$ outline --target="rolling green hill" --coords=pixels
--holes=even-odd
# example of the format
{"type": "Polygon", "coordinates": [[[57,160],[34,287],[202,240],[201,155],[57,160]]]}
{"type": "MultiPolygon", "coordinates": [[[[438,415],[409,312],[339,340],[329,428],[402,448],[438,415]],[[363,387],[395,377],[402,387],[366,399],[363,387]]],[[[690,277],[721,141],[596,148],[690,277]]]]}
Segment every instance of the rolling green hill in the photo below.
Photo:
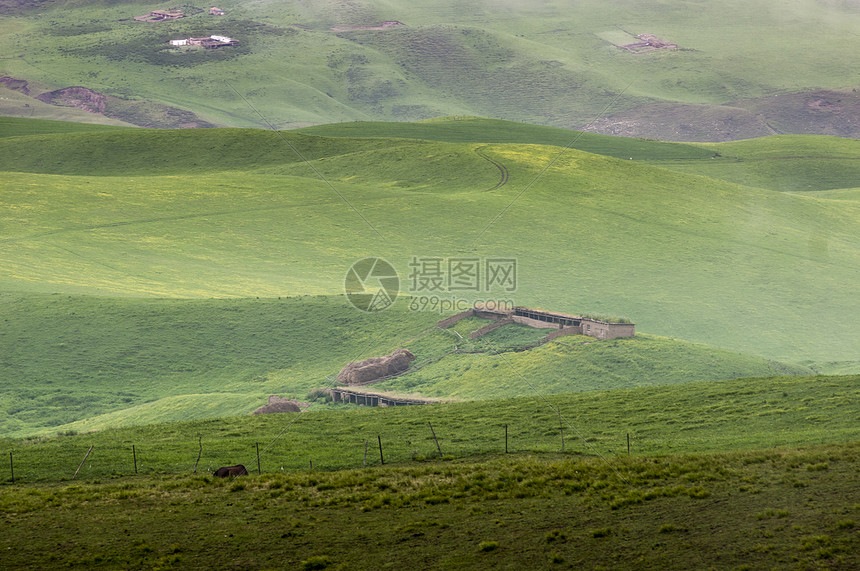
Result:
{"type": "Polygon", "coordinates": [[[0,460],[0,511],[8,529],[0,542],[8,566],[306,568],[748,567],[857,568],[858,374],[860,370],[860,97],[854,60],[860,44],[860,5],[854,0],[675,2],[370,0],[291,2],[225,0],[223,17],[196,6],[121,0],[0,0],[0,460]],[[475,303],[527,306],[575,314],[623,316],[636,324],[636,337],[606,341],[576,335],[537,344],[546,331],[509,324],[473,341],[468,334],[489,322],[471,316],[442,331],[436,322],[475,303]],[[373,408],[327,401],[341,366],[403,347],[417,356],[410,370],[367,389],[443,401],[437,405],[373,408]],[[365,276],[346,271],[358,260],[374,256],[390,261],[398,274],[391,308],[374,314],[358,311],[343,294],[365,276]],[[248,415],[274,394],[312,403],[300,414],[248,415]],[[217,49],[170,46],[170,39],[229,34],[237,43],[217,49]],[[262,474],[227,480],[210,477],[216,467],[240,462],[262,474]],[[678,45],[675,49],[624,50],[641,33],[678,45]],[[187,17],[167,22],[134,21],[152,10],[180,7],[187,17]]]}
{"type": "MultiPolygon", "coordinates": [[[[681,140],[719,140],[787,132],[858,136],[857,72],[850,66],[860,32],[856,8],[851,2],[800,0],[788,7],[774,0],[681,4],[585,1],[536,4],[432,1],[422,2],[363,0],[346,4],[337,0],[288,4],[227,0],[225,16],[209,16],[208,11],[186,6],[187,18],[150,24],[132,19],[167,4],[86,0],[59,3],[6,0],[0,26],[0,75],[31,83],[30,96],[78,85],[109,97],[102,113],[141,125],[213,124],[242,127],[263,125],[265,120],[281,127],[356,120],[409,121],[445,115],[477,115],[565,127],[583,127],[591,123],[603,132],[681,140]],[[227,34],[241,42],[236,46],[214,50],[170,47],[171,39],[227,34]],[[638,41],[638,34],[652,34],[679,48],[635,54],[617,47],[638,41]],[[384,21],[402,24],[375,30],[384,21]]],[[[0,103],[3,113],[51,118],[65,109],[71,118],[81,116],[79,109],[27,103],[16,95],[0,103]]]]}
{"type": "Polygon", "coordinates": [[[9,433],[69,423],[106,413],[120,411],[101,420],[102,425],[147,424],[165,418],[172,420],[247,413],[264,404],[267,394],[280,393],[303,398],[309,390],[331,383],[326,378],[350,360],[370,356],[436,322],[432,315],[414,314],[409,322],[396,319],[397,314],[379,318],[350,310],[341,298],[306,297],[278,300],[168,300],[15,295],[3,295],[2,373],[3,431],[9,433]]]}
{"type": "Polygon", "coordinates": [[[625,159],[631,158],[643,161],[695,160],[713,159],[714,152],[696,145],[641,139],[616,137],[566,129],[477,117],[442,117],[413,123],[370,122],[360,121],[344,123],[334,123],[302,129],[298,132],[327,137],[388,138],[402,138],[455,143],[514,143],[552,145],[571,148],[593,153],[625,159]]]}
{"type": "Polygon", "coordinates": [[[25,119],[0,116],[0,137],[14,137],[47,134],[102,131],[108,129],[117,129],[117,126],[102,125],[96,124],[38,119],[25,119]]]}
{"type": "MultiPolygon", "coordinates": [[[[737,163],[735,157],[695,158],[696,147],[618,141],[617,155],[639,144],[639,162],[611,157],[607,138],[597,140],[606,156],[542,144],[465,142],[319,136],[258,130],[145,131],[133,130],[6,137],[0,140],[0,167],[3,171],[2,290],[169,297],[269,297],[341,293],[347,267],[362,256],[383,256],[395,265],[406,289],[412,289],[409,264],[415,256],[517,258],[518,280],[516,292],[492,291],[487,294],[560,311],[610,313],[629,316],[643,332],[715,345],[783,361],[856,361],[857,268],[860,263],[857,201],[775,192],[784,179],[777,174],[755,187],[715,179],[727,171],[701,176],[647,163],[648,159],[669,160],[670,152],[691,158],[686,167],[737,163]]],[[[779,152],[842,174],[823,179],[822,190],[839,177],[848,180],[856,162],[854,140],[800,137],[735,144],[753,162],[779,152]]],[[[768,171],[752,171],[760,180],[768,171]]]]}
{"type": "Polygon", "coordinates": [[[743,185],[783,191],[816,191],[854,188],[860,180],[860,140],[829,137],[774,136],[729,143],[697,144],[671,143],[646,139],[616,137],[549,127],[478,118],[439,118],[415,123],[383,123],[355,122],[323,125],[304,129],[300,132],[330,137],[408,138],[452,142],[525,143],[561,146],[618,158],[641,161],[673,170],[711,177],[743,185]]]}
{"type": "Polygon", "coordinates": [[[723,160],[693,162],[668,160],[657,163],[672,169],[716,178],[745,185],[782,191],[815,191],[856,188],[860,180],[860,140],[850,140],[825,137],[806,137],[774,136],[760,139],[706,145],[702,146],[712,150],[723,160]]]}
{"type": "MultiPolygon", "coordinates": [[[[42,295],[0,294],[0,320],[4,325],[0,339],[0,431],[7,435],[90,430],[177,420],[246,414],[263,405],[270,393],[305,400],[310,390],[335,386],[334,377],[347,362],[385,354],[402,345],[417,355],[416,372],[371,387],[403,394],[414,393],[460,399],[485,399],[639,386],[660,385],[751,376],[810,373],[810,369],[700,345],[643,335],[628,340],[598,343],[589,338],[570,337],[528,352],[496,354],[507,347],[534,340],[546,331],[512,335],[504,327],[473,344],[461,342],[451,333],[432,329],[439,315],[396,307],[379,314],[363,314],[349,307],[341,297],[311,296],[277,299],[173,300],[42,295]],[[485,349],[486,353],[451,354],[456,347],[470,351],[485,349]]],[[[464,332],[482,325],[460,322],[464,332]]]]}

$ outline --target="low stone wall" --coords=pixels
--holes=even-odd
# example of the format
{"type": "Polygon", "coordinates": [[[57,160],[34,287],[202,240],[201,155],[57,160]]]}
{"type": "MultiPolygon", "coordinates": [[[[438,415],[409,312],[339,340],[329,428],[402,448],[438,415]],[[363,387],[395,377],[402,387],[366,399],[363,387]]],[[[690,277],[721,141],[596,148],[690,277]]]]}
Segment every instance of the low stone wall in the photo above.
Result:
{"type": "Polygon", "coordinates": [[[473,310],[475,317],[484,319],[497,320],[503,319],[510,316],[510,312],[496,311],[492,311],[484,309],[479,309],[475,308],[473,310]]]}
{"type": "Polygon", "coordinates": [[[436,326],[443,329],[447,329],[459,321],[468,317],[475,315],[475,309],[470,309],[454,315],[439,321],[436,326]]]}
{"type": "Polygon", "coordinates": [[[507,317],[486,325],[483,327],[470,333],[470,339],[473,340],[478,338],[498,328],[511,323],[515,320],[511,317],[507,317]]]}

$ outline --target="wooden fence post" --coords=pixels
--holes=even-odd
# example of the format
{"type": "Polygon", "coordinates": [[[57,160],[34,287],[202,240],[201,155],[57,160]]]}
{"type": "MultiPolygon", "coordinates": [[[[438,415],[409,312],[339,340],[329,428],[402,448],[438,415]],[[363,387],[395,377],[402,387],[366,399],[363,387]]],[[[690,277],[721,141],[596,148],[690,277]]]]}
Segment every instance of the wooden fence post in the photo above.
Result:
{"type": "Polygon", "coordinates": [[[258,474],[261,474],[260,451],[259,453],[259,444],[257,441],[256,446],[257,458],[258,470],[258,474]]]}
{"type": "Polygon", "coordinates": [[[11,450],[9,454],[10,456],[11,481],[13,485],[15,481],[14,474],[13,454],[11,450]]]}
{"type": "Polygon", "coordinates": [[[428,425],[430,426],[431,432],[436,443],[438,452],[439,452],[440,458],[440,459],[444,458],[437,438],[435,434],[435,430],[433,429],[432,425],[428,420],[428,425]]]}
{"type": "Polygon", "coordinates": [[[508,424],[505,424],[505,453],[508,454],[508,424]]]}
{"type": "Polygon", "coordinates": [[[627,434],[627,451],[629,457],[630,455],[630,437],[628,432],[627,434]]]}
{"type": "Polygon", "coordinates": [[[200,459],[202,455],[202,436],[198,434],[199,447],[198,456],[196,460],[194,465],[193,472],[194,473],[196,474],[197,467],[200,459]]]}
{"type": "Polygon", "coordinates": [[[378,439],[380,455],[381,462],[384,466],[384,461],[383,450],[381,440],[381,435],[378,435],[378,439]]]}
{"type": "Polygon", "coordinates": [[[134,468],[135,474],[139,474],[138,473],[136,458],[136,454],[135,445],[133,445],[132,448],[133,454],[134,468]]]}
{"type": "Polygon", "coordinates": [[[91,445],[91,446],[86,454],[84,458],[75,472],[73,476],[73,479],[75,479],[94,447],[94,445],[91,445]]]}
{"type": "Polygon", "coordinates": [[[363,467],[366,467],[367,459],[368,445],[368,441],[366,438],[365,442],[364,455],[363,463],[363,467]]]}

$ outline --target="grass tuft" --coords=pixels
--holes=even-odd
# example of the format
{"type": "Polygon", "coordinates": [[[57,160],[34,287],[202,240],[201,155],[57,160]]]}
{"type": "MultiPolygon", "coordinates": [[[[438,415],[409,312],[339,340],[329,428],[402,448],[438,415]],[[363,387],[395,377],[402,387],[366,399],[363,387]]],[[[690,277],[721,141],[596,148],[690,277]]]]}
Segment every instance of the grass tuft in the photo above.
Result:
{"type": "Polygon", "coordinates": [[[301,563],[302,569],[308,571],[324,569],[330,566],[334,562],[330,557],[322,555],[313,556],[305,560],[301,563]]]}

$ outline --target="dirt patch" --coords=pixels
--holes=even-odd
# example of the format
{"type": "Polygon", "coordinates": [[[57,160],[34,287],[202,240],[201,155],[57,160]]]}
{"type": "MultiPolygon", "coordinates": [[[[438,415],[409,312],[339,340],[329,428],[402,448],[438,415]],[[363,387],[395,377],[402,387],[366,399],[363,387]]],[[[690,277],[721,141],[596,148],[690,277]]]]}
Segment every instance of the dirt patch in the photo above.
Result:
{"type": "Polygon", "coordinates": [[[37,95],[36,99],[46,103],[58,106],[77,108],[92,113],[103,114],[106,104],[106,96],[102,94],[81,86],[73,86],[37,95]]]}
{"type": "Polygon", "coordinates": [[[124,121],[138,126],[152,128],[201,128],[214,127],[215,125],[202,120],[192,112],[173,107],[145,101],[137,101],[127,100],[103,94],[82,86],[73,86],[40,94],[34,98],[49,104],[62,107],[70,107],[124,121]]]}
{"type": "Polygon", "coordinates": [[[774,95],[770,97],[733,102],[733,105],[763,116],[770,126],[779,133],[794,134],[818,134],[854,138],[860,137],[860,88],[837,90],[822,90],[774,95]]]}
{"type": "Polygon", "coordinates": [[[405,349],[398,349],[388,356],[371,358],[363,361],[351,362],[345,366],[337,376],[337,380],[340,384],[349,385],[362,385],[380,381],[406,371],[415,357],[411,352],[405,349]]]}
{"type": "Polygon", "coordinates": [[[668,141],[691,142],[718,142],[757,137],[776,134],[762,117],[748,110],[730,106],[677,104],[667,103],[651,103],[605,117],[581,128],[586,131],[616,136],[646,138],[668,141]]]}
{"type": "Polygon", "coordinates": [[[28,82],[25,80],[18,79],[7,76],[2,76],[4,77],[0,77],[0,86],[6,87],[8,89],[12,90],[17,91],[25,95],[29,95],[30,91],[28,86],[28,82]]]}
{"type": "Polygon", "coordinates": [[[860,87],[841,90],[820,90],[781,94],[761,98],[738,100],[721,105],[700,105],[661,103],[651,103],[608,116],[580,128],[586,131],[618,136],[635,137],[684,142],[718,142],[752,138],[777,134],[812,134],[856,138],[860,138],[860,87]]]}

